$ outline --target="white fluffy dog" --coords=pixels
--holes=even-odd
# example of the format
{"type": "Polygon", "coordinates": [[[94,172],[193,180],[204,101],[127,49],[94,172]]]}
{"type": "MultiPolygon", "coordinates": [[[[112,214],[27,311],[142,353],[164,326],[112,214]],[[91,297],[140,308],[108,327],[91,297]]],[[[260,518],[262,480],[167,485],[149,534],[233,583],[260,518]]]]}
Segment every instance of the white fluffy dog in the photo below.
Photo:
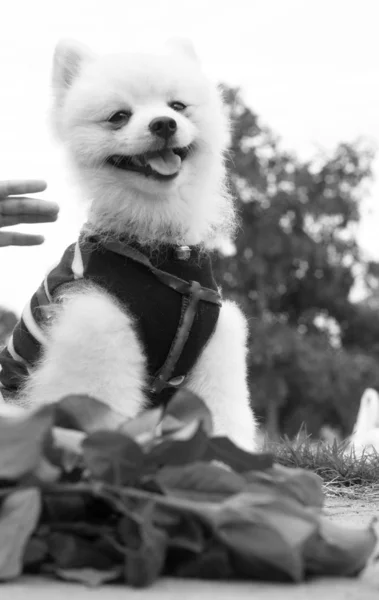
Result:
{"type": "Polygon", "coordinates": [[[105,401],[123,417],[133,417],[145,407],[168,400],[164,395],[182,384],[204,399],[213,414],[215,433],[228,436],[245,449],[253,450],[256,445],[256,424],[250,406],[246,376],[247,322],[236,304],[221,299],[212,276],[209,253],[222,237],[231,233],[234,227],[233,205],[224,186],[225,173],[223,155],[228,139],[228,129],[217,88],[207,80],[189,42],[173,41],[154,54],[124,54],[99,57],[74,42],[61,42],[55,52],[53,76],[55,129],[68,154],[72,167],[90,209],[80,240],[67,250],[59,265],[51,271],[26,308],[3,357],[3,385],[15,389],[29,405],[52,402],[69,393],[85,393],[105,401]],[[12,372],[12,363],[21,377],[12,372]]]}

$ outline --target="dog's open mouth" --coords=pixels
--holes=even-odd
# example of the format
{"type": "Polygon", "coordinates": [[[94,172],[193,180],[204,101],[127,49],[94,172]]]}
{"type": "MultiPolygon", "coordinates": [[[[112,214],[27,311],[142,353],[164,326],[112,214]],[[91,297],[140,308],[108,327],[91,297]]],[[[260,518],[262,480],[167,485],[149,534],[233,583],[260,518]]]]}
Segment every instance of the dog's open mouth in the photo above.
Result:
{"type": "Polygon", "coordinates": [[[178,175],[183,162],[186,158],[190,150],[189,146],[184,148],[168,148],[139,155],[128,156],[122,155],[113,155],[107,158],[107,163],[119,169],[136,172],[141,174],[147,177],[151,177],[160,180],[169,180],[174,178],[178,175]]]}

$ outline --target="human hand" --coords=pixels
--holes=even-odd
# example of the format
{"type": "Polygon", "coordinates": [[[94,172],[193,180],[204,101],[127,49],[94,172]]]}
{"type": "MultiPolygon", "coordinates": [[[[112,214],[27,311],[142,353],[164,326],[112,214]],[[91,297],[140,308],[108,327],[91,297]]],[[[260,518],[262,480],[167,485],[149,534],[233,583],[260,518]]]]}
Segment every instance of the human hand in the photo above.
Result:
{"type": "MultiPolygon", "coordinates": [[[[56,203],[28,197],[23,194],[31,194],[41,192],[45,190],[47,185],[44,181],[38,180],[15,180],[11,181],[0,181],[0,227],[6,227],[22,223],[39,223],[52,222],[57,219],[59,208],[56,203]]],[[[28,234],[10,231],[4,232],[0,231],[0,247],[12,245],[19,246],[29,246],[42,244],[44,240],[43,236],[35,234],[28,234]]]]}

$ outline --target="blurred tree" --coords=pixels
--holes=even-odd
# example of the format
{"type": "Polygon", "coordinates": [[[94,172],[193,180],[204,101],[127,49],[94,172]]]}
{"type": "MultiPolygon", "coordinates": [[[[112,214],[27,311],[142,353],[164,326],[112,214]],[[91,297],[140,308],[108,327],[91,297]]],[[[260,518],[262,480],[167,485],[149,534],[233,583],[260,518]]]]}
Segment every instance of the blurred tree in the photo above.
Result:
{"type": "Polygon", "coordinates": [[[251,331],[251,351],[250,355],[252,398],[257,409],[265,418],[268,431],[273,438],[281,432],[295,434],[304,420],[310,432],[317,434],[322,425],[340,426],[345,435],[351,431],[362,391],[370,385],[379,387],[379,371],[376,359],[379,355],[379,314],[376,306],[367,302],[355,305],[350,301],[350,294],[358,275],[368,286],[377,287],[379,268],[375,263],[363,264],[356,238],[359,219],[359,203],[366,182],[371,176],[372,151],[360,143],[339,145],[331,156],[320,154],[310,161],[302,162],[295,156],[282,150],[278,141],[269,129],[261,125],[257,117],[244,103],[238,90],[224,87],[224,94],[232,125],[229,164],[231,189],[237,199],[241,224],[235,244],[235,255],[220,258],[215,267],[226,295],[239,301],[248,317],[251,331]]]}

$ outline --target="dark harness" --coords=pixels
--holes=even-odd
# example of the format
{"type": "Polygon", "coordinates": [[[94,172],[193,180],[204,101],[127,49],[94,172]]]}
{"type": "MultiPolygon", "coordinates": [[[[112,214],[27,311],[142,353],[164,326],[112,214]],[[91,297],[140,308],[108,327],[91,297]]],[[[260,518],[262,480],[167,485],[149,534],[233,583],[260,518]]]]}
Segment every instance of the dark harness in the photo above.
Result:
{"type": "MultiPolygon", "coordinates": [[[[221,298],[213,278],[209,255],[201,253],[198,249],[183,247],[175,248],[171,246],[167,251],[169,258],[160,255],[153,262],[166,266],[165,270],[154,265],[151,260],[141,250],[132,245],[111,241],[102,241],[96,252],[107,252],[104,257],[107,261],[117,255],[126,259],[127,284],[130,289],[120,289],[110,277],[106,284],[91,266],[91,258],[87,259],[86,276],[105,287],[125,304],[137,318],[135,324],[143,340],[148,357],[149,369],[149,380],[147,392],[151,405],[166,403],[177,389],[184,384],[187,376],[213,332],[216,325],[221,304],[221,298]],[[149,327],[149,316],[158,308],[154,306],[158,299],[162,305],[158,309],[159,316],[162,312],[162,319],[156,318],[151,327],[158,328],[157,339],[153,339],[149,327]],[[176,273],[182,273],[189,276],[194,275],[203,282],[192,279],[186,280],[176,273]],[[161,335],[161,344],[166,345],[164,361],[159,341],[159,331],[161,335]],[[133,288],[137,289],[137,296],[133,296],[133,288]],[[213,288],[202,285],[204,282],[213,288]]],[[[90,254],[94,255],[93,247],[90,254]]]]}
{"type": "MultiPolygon", "coordinates": [[[[66,249],[59,264],[50,271],[45,280],[31,298],[30,306],[34,319],[42,326],[47,313],[41,308],[48,307],[51,301],[60,301],[62,289],[66,286],[77,286],[82,281],[90,281],[109,293],[134,321],[135,330],[144,348],[149,379],[145,390],[150,406],[166,403],[178,387],[184,384],[187,376],[196,363],[216,327],[221,301],[213,276],[210,256],[196,247],[177,247],[163,244],[156,250],[150,250],[148,259],[145,248],[136,244],[99,240],[96,236],[85,238],[81,236],[79,240],[81,271],[79,275],[73,269],[78,246],[74,243],[66,249]]],[[[1,353],[0,362],[3,368],[0,380],[7,389],[17,389],[27,374],[27,365],[32,366],[39,360],[42,348],[40,342],[31,333],[21,317],[13,332],[14,351],[24,358],[21,364],[6,349],[1,353]]]]}

